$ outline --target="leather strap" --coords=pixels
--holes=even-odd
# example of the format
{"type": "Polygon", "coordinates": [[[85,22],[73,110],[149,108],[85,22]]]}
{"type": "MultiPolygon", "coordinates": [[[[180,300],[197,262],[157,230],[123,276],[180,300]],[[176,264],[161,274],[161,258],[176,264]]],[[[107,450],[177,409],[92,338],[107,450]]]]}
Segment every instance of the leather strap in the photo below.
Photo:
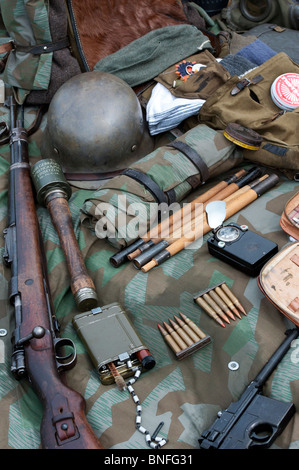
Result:
{"type": "Polygon", "coordinates": [[[231,95],[234,96],[244,89],[246,87],[250,85],[258,83],[264,79],[264,77],[260,75],[257,75],[250,80],[246,78],[244,78],[237,83],[231,91],[231,95]]]}
{"type": "Polygon", "coordinates": [[[175,202],[176,202],[176,193],[173,187],[171,190],[170,188],[170,190],[166,192],[168,200],[168,204],[170,205],[175,202]]]}
{"type": "Polygon", "coordinates": [[[266,150],[276,155],[277,155],[284,157],[288,150],[288,148],[283,147],[273,144],[267,143],[262,147],[264,151],[265,150],[266,150]]]}
{"type": "Polygon", "coordinates": [[[62,39],[55,42],[51,42],[42,44],[31,45],[29,46],[24,46],[14,43],[14,49],[19,52],[32,53],[30,54],[39,55],[44,53],[48,53],[68,47],[70,45],[69,38],[67,37],[62,39]]]}
{"type": "Polygon", "coordinates": [[[168,205],[168,201],[166,196],[159,186],[147,175],[146,174],[134,169],[128,168],[121,174],[123,174],[130,177],[134,179],[146,187],[146,188],[153,196],[158,203],[166,202],[168,205]]]}
{"type": "Polygon", "coordinates": [[[209,175],[209,170],[206,164],[202,158],[197,151],[194,150],[194,149],[184,142],[177,140],[176,140],[166,145],[173,147],[181,152],[196,166],[199,171],[201,175],[201,182],[203,183],[208,179],[209,175]]]}

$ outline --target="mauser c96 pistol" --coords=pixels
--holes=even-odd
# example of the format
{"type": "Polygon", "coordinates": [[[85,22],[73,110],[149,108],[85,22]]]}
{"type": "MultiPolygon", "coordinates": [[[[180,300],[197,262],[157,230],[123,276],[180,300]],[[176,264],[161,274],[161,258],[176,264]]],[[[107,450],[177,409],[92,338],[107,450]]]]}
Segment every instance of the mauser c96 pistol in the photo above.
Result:
{"type": "Polygon", "coordinates": [[[218,414],[218,416],[210,428],[204,431],[199,440],[200,448],[205,449],[235,449],[266,448],[270,447],[279,434],[282,432],[294,414],[295,408],[294,403],[282,402],[262,395],[262,388],[264,384],[288,350],[293,340],[297,338],[299,334],[299,328],[294,328],[286,332],[287,336],[256,377],[247,387],[239,400],[230,404],[228,408],[218,414]]]}

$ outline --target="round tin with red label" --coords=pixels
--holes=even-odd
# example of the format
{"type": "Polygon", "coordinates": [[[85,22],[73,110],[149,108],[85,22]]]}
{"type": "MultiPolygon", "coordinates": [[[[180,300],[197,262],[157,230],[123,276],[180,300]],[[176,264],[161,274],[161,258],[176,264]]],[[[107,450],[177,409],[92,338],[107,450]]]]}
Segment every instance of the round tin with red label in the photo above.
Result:
{"type": "Polygon", "coordinates": [[[276,78],[271,87],[271,96],[275,104],[280,108],[286,111],[291,111],[295,109],[299,106],[299,74],[293,73],[285,73],[276,78]]]}

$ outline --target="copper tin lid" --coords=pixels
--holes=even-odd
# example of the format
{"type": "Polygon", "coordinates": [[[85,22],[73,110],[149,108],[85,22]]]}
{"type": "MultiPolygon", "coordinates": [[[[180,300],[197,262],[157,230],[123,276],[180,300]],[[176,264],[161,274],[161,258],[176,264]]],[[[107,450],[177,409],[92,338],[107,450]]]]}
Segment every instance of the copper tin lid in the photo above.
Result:
{"type": "Polygon", "coordinates": [[[224,135],[227,139],[244,148],[251,150],[255,150],[259,149],[263,139],[260,135],[251,129],[245,127],[237,123],[229,123],[224,131],[224,135]]]}

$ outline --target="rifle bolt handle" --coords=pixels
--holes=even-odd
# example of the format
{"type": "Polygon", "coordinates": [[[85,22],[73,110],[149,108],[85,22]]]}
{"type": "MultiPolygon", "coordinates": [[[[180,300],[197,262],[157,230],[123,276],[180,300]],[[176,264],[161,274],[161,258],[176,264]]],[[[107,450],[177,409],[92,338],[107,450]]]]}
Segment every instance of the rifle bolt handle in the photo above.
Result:
{"type": "Polygon", "coordinates": [[[29,341],[34,338],[38,338],[36,339],[42,338],[45,334],[45,328],[44,328],[41,326],[35,326],[32,331],[29,335],[25,336],[18,341],[17,344],[17,345],[21,345],[29,341]]]}

